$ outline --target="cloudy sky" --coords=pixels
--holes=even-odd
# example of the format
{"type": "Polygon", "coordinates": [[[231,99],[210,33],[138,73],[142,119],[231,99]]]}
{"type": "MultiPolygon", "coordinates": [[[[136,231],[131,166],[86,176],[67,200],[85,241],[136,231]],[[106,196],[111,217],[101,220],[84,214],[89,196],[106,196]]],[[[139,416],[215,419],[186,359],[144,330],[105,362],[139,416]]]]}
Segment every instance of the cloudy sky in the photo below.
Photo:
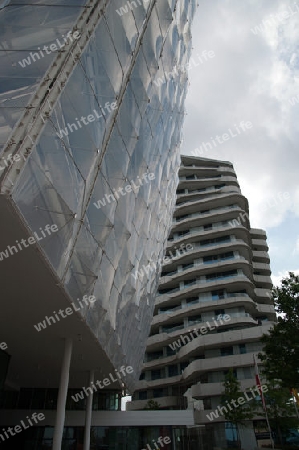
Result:
{"type": "Polygon", "coordinates": [[[272,278],[275,285],[289,271],[299,272],[299,2],[280,0],[209,0],[198,0],[198,7],[193,26],[193,50],[189,73],[190,84],[186,104],[186,113],[182,153],[231,161],[234,165],[242,192],[249,199],[251,226],[266,229],[271,260],[272,278]],[[251,123],[248,128],[239,126],[242,121],[251,123]],[[212,142],[211,137],[214,142],[213,149],[203,143],[212,142]],[[230,136],[224,140],[220,137],[226,133],[230,136]]]}

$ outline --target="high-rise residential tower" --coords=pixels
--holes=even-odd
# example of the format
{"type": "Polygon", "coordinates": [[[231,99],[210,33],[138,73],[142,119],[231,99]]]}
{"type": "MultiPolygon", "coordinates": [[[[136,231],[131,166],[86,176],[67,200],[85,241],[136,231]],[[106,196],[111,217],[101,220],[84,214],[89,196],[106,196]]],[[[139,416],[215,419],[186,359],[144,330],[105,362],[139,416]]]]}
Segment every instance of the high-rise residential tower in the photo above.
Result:
{"type": "MultiPolygon", "coordinates": [[[[146,280],[134,279],[132,271],[162,257],[171,223],[174,206],[187,79],[187,65],[191,49],[190,28],[195,8],[195,0],[145,0],[141,1],[97,0],[0,0],[1,68],[0,91],[0,240],[1,299],[0,312],[1,340],[1,380],[6,379],[1,399],[0,423],[2,427],[15,426],[37,409],[46,419],[13,435],[0,435],[1,445],[34,448],[53,445],[54,450],[60,449],[65,424],[64,440],[89,450],[90,435],[94,445],[115,449],[117,439],[124,439],[125,430],[103,430],[99,425],[123,425],[124,417],[115,419],[109,414],[92,419],[92,410],[119,409],[120,389],[133,389],[140,371],[153,312],[158,276],[153,270],[146,280]],[[92,393],[92,380],[99,383],[92,393]],[[78,392],[82,397],[72,398],[78,392]],[[95,428],[90,434],[91,423],[95,428]]],[[[147,443],[134,436],[131,449],[140,448],[147,443]]]]}
{"type": "MultiPolygon", "coordinates": [[[[157,400],[162,409],[183,409],[192,406],[196,408],[197,424],[214,434],[207,435],[206,444],[224,446],[232,435],[223,417],[212,421],[207,417],[220,403],[224,377],[231,367],[240,382],[242,390],[255,386],[253,358],[262,348],[260,339],[275,320],[275,313],[270,294],[272,285],[266,236],[264,230],[250,228],[248,204],[247,200],[241,193],[232,164],[227,162],[183,156],[179,176],[180,180],[177,192],[177,203],[161,275],[160,282],[142,375],[132,403],[128,404],[128,410],[141,409],[151,399],[157,400]]],[[[252,425],[243,434],[242,448],[248,449],[255,448],[256,444],[252,425]]]]}

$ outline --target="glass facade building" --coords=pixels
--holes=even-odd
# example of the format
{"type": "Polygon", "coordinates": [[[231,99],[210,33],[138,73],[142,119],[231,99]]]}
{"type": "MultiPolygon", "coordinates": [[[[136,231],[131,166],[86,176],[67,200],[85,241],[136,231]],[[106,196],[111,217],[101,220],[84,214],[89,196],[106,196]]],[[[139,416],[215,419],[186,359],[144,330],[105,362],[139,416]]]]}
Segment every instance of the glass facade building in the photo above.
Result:
{"type": "Polygon", "coordinates": [[[38,243],[72,300],[90,293],[101,299],[94,308],[80,311],[115,365],[130,364],[137,368],[143,356],[145,338],[148,333],[157,278],[153,272],[146,283],[135,282],[131,275],[132,269],[161,257],[171,221],[179,160],[179,149],[187,81],[186,67],[190,50],[190,22],[195,6],[195,1],[143,2],[120,14],[121,3],[113,1],[56,0],[52,2],[1,1],[0,18],[1,39],[0,134],[1,156],[6,162],[8,154],[19,155],[19,160],[5,167],[1,174],[1,193],[9,198],[29,228],[34,230],[55,223],[60,231],[38,243]],[[115,191],[133,183],[138,187],[134,191],[117,199],[115,191]],[[154,180],[138,184],[144,174],[154,174],[154,180]],[[93,204],[105,198],[106,205],[98,208],[93,204]],[[177,75],[168,76],[175,66],[179,67],[177,75]]]}
{"type": "Polygon", "coordinates": [[[154,308],[154,298],[158,283],[158,270],[153,270],[142,280],[131,275],[141,267],[162,258],[171,224],[180,160],[179,152],[187,86],[187,66],[191,49],[191,24],[195,9],[195,0],[140,0],[129,2],[114,0],[0,0],[0,68],[0,210],[6,221],[0,224],[0,265],[4,275],[0,325],[11,359],[5,389],[56,389],[59,384],[61,360],[70,352],[70,378],[68,386],[68,373],[63,374],[65,387],[80,390],[86,382],[86,373],[94,368],[98,379],[123,366],[131,366],[118,389],[133,389],[139,376],[154,308]],[[72,305],[77,314],[58,320],[58,309],[72,305]],[[69,346],[63,357],[62,339],[72,339],[73,349],[69,346]],[[38,331],[33,326],[44,318],[46,324],[38,331]],[[84,296],[96,298],[93,303],[83,302],[84,296]]]}

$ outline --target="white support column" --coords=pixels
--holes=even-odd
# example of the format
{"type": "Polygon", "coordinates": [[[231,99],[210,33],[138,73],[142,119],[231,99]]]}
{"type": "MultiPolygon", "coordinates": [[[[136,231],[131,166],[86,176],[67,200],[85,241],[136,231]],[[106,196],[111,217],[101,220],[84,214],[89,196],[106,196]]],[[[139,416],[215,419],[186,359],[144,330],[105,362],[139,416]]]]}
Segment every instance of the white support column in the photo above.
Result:
{"type": "Polygon", "coordinates": [[[83,450],[90,450],[90,430],[91,426],[92,410],[93,396],[93,392],[94,392],[90,384],[94,382],[94,370],[90,370],[90,376],[89,385],[92,389],[92,393],[87,397],[86,407],[85,426],[84,437],[84,441],[83,450]]]}
{"type": "Polygon", "coordinates": [[[65,341],[65,346],[63,359],[62,364],[60,382],[57,404],[57,409],[55,426],[54,433],[52,450],[61,450],[62,439],[65,419],[65,410],[69,379],[69,372],[70,364],[72,353],[72,347],[73,343],[71,338],[67,338],[65,341]]]}

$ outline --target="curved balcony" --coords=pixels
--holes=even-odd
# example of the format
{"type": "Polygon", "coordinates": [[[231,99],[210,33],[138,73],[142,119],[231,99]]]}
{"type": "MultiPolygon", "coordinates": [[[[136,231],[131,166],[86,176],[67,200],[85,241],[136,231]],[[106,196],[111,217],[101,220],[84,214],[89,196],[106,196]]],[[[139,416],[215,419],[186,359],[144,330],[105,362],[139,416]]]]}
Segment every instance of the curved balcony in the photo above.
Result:
{"type": "Polygon", "coordinates": [[[276,315],[275,309],[273,305],[271,304],[257,304],[257,311],[262,315],[268,316],[268,319],[271,321],[275,321],[277,316],[276,315]]]}
{"type": "MultiPolygon", "coordinates": [[[[173,227],[171,231],[173,232],[177,225],[187,221],[187,220],[204,219],[217,214],[222,218],[226,213],[230,213],[236,211],[242,211],[244,210],[237,205],[230,205],[228,206],[224,206],[217,208],[212,208],[208,210],[201,212],[188,212],[184,214],[181,214],[176,217],[173,217],[172,222],[173,227]]],[[[197,202],[193,202],[192,204],[188,205],[193,207],[187,209],[196,209],[192,206],[198,206],[197,202]]]]}
{"type": "Polygon", "coordinates": [[[196,258],[209,256],[215,254],[216,251],[218,255],[231,251],[238,251],[241,257],[244,257],[246,261],[251,261],[251,251],[249,245],[241,239],[236,239],[233,237],[229,237],[228,240],[201,245],[193,242],[189,244],[192,245],[192,249],[181,253],[174,257],[169,261],[163,264],[162,272],[171,269],[176,269],[176,270],[169,270],[172,272],[176,272],[177,266],[185,263],[189,263],[193,262],[196,258]]]}
{"type": "MultiPolygon", "coordinates": [[[[152,327],[152,331],[156,326],[162,326],[168,324],[175,323],[179,320],[189,317],[192,313],[197,312],[198,314],[202,314],[208,312],[213,311],[216,309],[226,309],[228,314],[232,317],[249,317],[253,318],[258,312],[257,304],[252,300],[248,298],[238,299],[235,296],[234,299],[224,298],[226,299],[210,302],[203,304],[185,305],[171,314],[169,313],[165,314],[164,312],[154,316],[151,327],[152,327]],[[238,305],[244,307],[246,312],[233,313],[229,313],[229,309],[238,305]]],[[[189,323],[188,330],[191,326],[189,323]]],[[[168,331],[169,334],[172,331],[168,331]]]]}
{"type": "Polygon", "coordinates": [[[266,240],[267,239],[267,235],[265,231],[261,229],[252,228],[251,227],[250,232],[252,236],[252,239],[262,239],[266,240]]]}
{"type": "MultiPolygon", "coordinates": [[[[173,272],[172,274],[161,277],[160,282],[160,287],[164,288],[175,283],[177,283],[186,279],[186,276],[194,274],[195,275],[199,270],[201,276],[208,274],[212,271],[216,271],[217,269],[221,269],[230,268],[234,267],[238,269],[242,269],[244,273],[248,278],[252,278],[252,272],[250,262],[245,259],[245,258],[240,256],[236,256],[236,257],[224,259],[223,260],[211,262],[210,264],[204,262],[196,264],[192,263],[183,268],[183,270],[173,272]]],[[[271,284],[271,278],[270,281],[271,284]]]]}
{"type": "Polygon", "coordinates": [[[226,290],[228,288],[234,291],[242,291],[245,287],[249,296],[257,301],[257,302],[271,304],[269,301],[270,297],[269,290],[267,295],[263,298],[259,297],[256,298],[255,288],[253,284],[247,277],[243,276],[238,277],[234,276],[234,277],[222,279],[220,284],[220,282],[211,281],[195,284],[189,287],[185,287],[184,289],[180,289],[176,291],[171,294],[167,293],[163,293],[156,297],[155,307],[178,306],[178,303],[182,300],[190,297],[194,297],[214,290],[226,290]]]}
{"type": "MultiPolygon", "coordinates": [[[[197,171],[204,172],[205,176],[212,172],[212,173],[225,172],[236,174],[231,163],[225,163],[221,161],[211,160],[201,161],[199,165],[194,164],[194,159],[191,164],[187,164],[182,158],[182,163],[179,171],[179,175],[181,176],[187,173],[187,174],[191,171],[192,174],[197,171]]],[[[186,156],[183,157],[186,158],[186,156]]]]}
{"type": "Polygon", "coordinates": [[[252,239],[252,246],[254,251],[268,251],[268,246],[265,240],[263,239],[252,239]]]}
{"type": "Polygon", "coordinates": [[[269,264],[265,263],[257,262],[253,261],[252,264],[254,272],[255,271],[260,271],[261,273],[261,275],[270,276],[271,274],[271,272],[269,264]]]}
{"type": "Polygon", "coordinates": [[[203,187],[212,186],[215,184],[215,180],[218,183],[225,183],[228,185],[239,187],[239,185],[236,177],[221,175],[222,174],[218,174],[216,175],[212,175],[206,178],[202,178],[186,179],[186,177],[183,177],[180,179],[179,186],[180,189],[187,189],[185,188],[194,189],[200,189],[203,185],[203,187]]]}
{"type": "Polygon", "coordinates": [[[268,266],[270,262],[270,258],[268,253],[266,252],[268,251],[257,251],[253,250],[253,261],[264,263],[268,264],[268,266]]]}
{"type": "MultiPolygon", "coordinates": [[[[239,329],[227,331],[224,330],[222,333],[209,333],[195,338],[185,345],[181,345],[181,347],[176,354],[179,361],[183,359],[194,357],[196,358],[198,354],[199,348],[203,348],[206,350],[219,349],[219,347],[230,345],[237,345],[240,343],[259,341],[263,334],[268,331],[272,324],[271,322],[265,322],[260,326],[257,321],[251,317],[239,317],[233,319],[229,322],[226,323],[232,327],[237,325],[241,325],[239,329]]],[[[211,358],[201,359],[197,359],[188,365],[187,370],[193,362],[199,361],[203,362],[213,360],[213,363],[209,362],[203,370],[216,370],[221,367],[220,363],[216,361],[232,357],[237,357],[243,355],[233,355],[229,356],[219,356],[211,358]]],[[[214,323],[210,322],[211,328],[214,323]]]]}
{"type": "MultiPolygon", "coordinates": [[[[167,245],[167,251],[171,251],[172,247],[176,247],[184,242],[186,246],[188,243],[193,245],[194,240],[198,241],[203,238],[213,239],[222,237],[225,233],[229,236],[233,236],[235,237],[234,241],[243,242],[249,245],[250,239],[248,231],[246,227],[241,224],[233,227],[229,225],[221,225],[213,227],[209,229],[203,230],[205,229],[199,230],[189,229],[181,230],[181,235],[174,238],[169,238],[167,245]]],[[[200,244],[196,242],[202,248],[209,246],[221,245],[221,242],[217,242],[209,244],[200,244]]],[[[230,242],[228,239],[226,242],[230,242]]]]}
{"type": "MultiPolygon", "coordinates": [[[[222,395],[224,390],[223,386],[223,382],[218,382],[214,383],[198,383],[191,386],[191,390],[190,395],[194,398],[198,399],[202,399],[206,397],[210,397],[222,395]]],[[[240,389],[243,393],[247,388],[248,389],[255,385],[256,383],[255,379],[246,379],[244,380],[240,380],[240,389]]]]}
{"type": "MultiPolygon", "coordinates": [[[[187,189],[178,190],[177,193],[177,201],[179,201],[181,197],[191,194],[216,194],[220,192],[222,192],[222,190],[226,185],[223,183],[220,184],[206,187],[203,188],[190,191],[187,189]]],[[[190,201],[189,199],[187,202],[179,203],[176,205],[179,207],[186,203],[190,201]]]]}
{"type": "MultiPolygon", "coordinates": [[[[192,382],[192,380],[198,380],[198,377],[206,372],[217,372],[223,370],[229,370],[230,368],[247,367],[253,367],[253,354],[251,351],[250,353],[240,354],[202,359],[196,359],[189,364],[181,374],[172,377],[166,376],[157,380],[143,380],[138,382],[136,389],[139,390],[161,387],[165,387],[182,381],[187,382],[192,382]]],[[[220,334],[220,336],[227,335],[234,333],[244,333],[258,330],[258,333],[254,333],[256,338],[251,340],[250,335],[246,337],[240,336],[239,338],[223,340],[222,342],[214,342],[214,349],[219,348],[219,345],[226,343],[231,345],[232,343],[237,344],[240,342],[251,342],[255,340],[259,341],[262,335],[265,331],[262,326],[249,329],[239,330],[220,334]]],[[[178,361],[182,360],[183,356],[192,356],[192,352],[190,352],[190,346],[194,345],[196,340],[198,348],[198,338],[186,345],[177,353],[177,359],[173,358],[172,362],[178,361]]],[[[143,370],[154,370],[165,366],[166,364],[162,366],[160,361],[157,361],[157,365],[153,363],[144,365],[143,370]]],[[[202,341],[206,341],[209,338],[215,338],[215,334],[202,336],[202,341]]],[[[206,347],[213,348],[212,345],[206,347]]]]}
{"type": "Polygon", "coordinates": [[[177,207],[179,207],[194,200],[202,200],[203,197],[211,199],[221,194],[241,194],[241,190],[240,190],[239,186],[235,186],[220,182],[218,188],[214,181],[212,185],[198,189],[189,190],[188,188],[177,191],[177,207]],[[184,190],[188,192],[180,192],[184,190]],[[187,200],[184,199],[187,198],[187,200]]]}
{"type": "Polygon", "coordinates": [[[173,218],[173,225],[176,225],[179,221],[181,215],[187,215],[197,217],[203,216],[203,212],[197,210],[201,209],[207,213],[205,214],[213,214],[219,212],[225,213],[226,211],[233,210],[248,211],[246,202],[244,201],[244,197],[240,194],[233,194],[229,193],[227,194],[217,195],[211,196],[207,198],[202,199],[198,199],[191,201],[187,201],[179,204],[175,211],[175,215],[173,218]]]}
{"type": "Polygon", "coordinates": [[[255,294],[256,302],[259,303],[270,305],[273,305],[273,303],[270,289],[259,288],[255,288],[255,294]]]}
{"type": "Polygon", "coordinates": [[[225,185],[226,186],[222,188],[221,191],[222,192],[226,194],[227,193],[229,194],[234,193],[241,194],[241,192],[240,188],[235,186],[225,185]]]}
{"type": "Polygon", "coordinates": [[[156,312],[153,318],[152,326],[162,324],[165,320],[166,315],[173,318],[178,319],[187,315],[191,312],[196,311],[199,313],[203,313],[211,310],[218,309],[223,309],[223,307],[230,308],[235,307],[244,306],[245,310],[251,314],[251,315],[255,315],[258,311],[258,306],[260,306],[245,293],[228,293],[221,299],[212,300],[211,296],[205,298],[200,298],[189,303],[185,305],[179,305],[168,309],[164,311],[156,312]]]}
{"type": "Polygon", "coordinates": [[[258,289],[259,288],[269,289],[271,290],[273,285],[272,282],[271,278],[270,276],[260,275],[253,274],[253,278],[258,289]]]}
{"type": "Polygon", "coordinates": [[[216,285],[219,289],[229,283],[245,282],[249,283],[249,285],[253,287],[252,281],[242,274],[227,276],[220,276],[212,280],[191,280],[182,287],[178,287],[171,289],[166,293],[158,293],[156,297],[163,297],[167,294],[167,297],[171,297],[175,294],[179,293],[184,295],[193,293],[197,290],[202,290],[202,288],[208,287],[210,290],[215,288],[216,285]]]}
{"type": "MultiPolygon", "coordinates": [[[[232,207],[227,207],[223,209],[216,209],[198,213],[186,214],[173,221],[173,226],[171,232],[173,234],[182,231],[186,226],[191,227],[200,227],[207,223],[207,222],[212,221],[217,228],[217,221],[222,222],[227,221],[230,228],[240,225],[244,226],[242,222],[238,220],[239,215],[244,211],[238,206],[234,206],[232,207]]],[[[248,232],[248,239],[250,238],[249,231],[248,232]]]]}
{"type": "MultiPolygon", "coordinates": [[[[257,340],[273,326],[273,322],[262,322],[262,324],[258,324],[258,321],[251,317],[247,317],[245,316],[234,318],[228,322],[221,323],[218,328],[224,331],[221,333],[200,334],[200,336],[192,339],[190,343],[181,346],[178,352],[170,356],[150,361],[151,362],[146,363],[147,367],[151,367],[154,365],[164,365],[167,363],[171,363],[174,361],[179,361],[182,357],[187,358],[197,353],[199,348],[218,348],[222,342],[230,343],[249,342],[257,340]],[[226,330],[227,327],[232,327],[237,325],[241,327],[236,330],[226,330]]],[[[180,339],[181,334],[184,336],[193,331],[196,330],[200,333],[200,329],[205,326],[209,322],[202,322],[196,326],[186,328],[183,333],[178,331],[171,334],[165,333],[156,334],[148,338],[147,343],[147,351],[154,351],[161,350],[161,348],[169,345],[180,339]]],[[[210,325],[212,326],[214,322],[210,321],[210,325]]]]}
{"type": "MultiPolygon", "coordinates": [[[[181,404],[181,400],[179,397],[175,396],[165,396],[163,397],[150,397],[150,399],[154,399],[156,401],[160,404],[160,408],[169,408],[180,409],[181,404]]],[[[148,400],[134,400],[132,401],[127,403],[127,411],[143,410],[146,407],[148,400]]]]}
{"type": "Polygon", "coordinates": [[[153,389],[161,387],[165,387],[173,385],[179,383],[182,379],[182,375],[175,375],[177,376],[167,377],[155,380],[145,380],[139,381],[136,385],[136,390],[146,390],[153,389]]]}
{"type": "Polygon", "coordinates": [[[230,170],[224,171],[226,170],[220,170],[214,167],[202,167],[196,166],[198,167],[189,166],[191,167],[184,167],[180,168],[179,175],[180,184],[185,181],[203,180],[213,178],[220,176],[230,176],[235,175],[235,180],[236,178],[235,172],[230,170]]]}
{"type": "MultiPolygon", "coordinates": [[[[232,355],[228,356],[194,360],[194,361],[190,363],[182,373],[182,378],[186,381],[190,381],[196,378],[201,374],[208,371],[213,371],[228,370],[235,367],[253,367],[253,353],[245,353],[247,354],[232,355]]],[[[246,330],[240,330],[244,332],[256,330],[262,327],[257,327],[246,330]]],[[[262,337],[260,332],[256,339],[258,340],[262,337]]],[[[236,339],[236,343],[240,341],[244,342],[244,339],[236,339]]],[[[250,337],[248,339],[250,342],[250,337]]],[[[209,337],[214,336],[210,335],[209,337]]]]}
{"type": "MultiPolygon", "coordinates": [[[[259,340],[262,335],[260,329],[267,330],[272,326],[272,322],[265,322],[261,325],[258,325],[258,321],[253,318],[247,313],[234,318],[228,322],[221,324],[217,326],[214,321],[202,322],[198,327],[188,327],[185,333],[177,333],[171,336],[167,334],[162,346],[171,345],[178,351],[171,356],[163,358],[158,358],[144,363],[143,370],[159,369],[173,363],[191,358],[197,358],[200,350],[215,350],[222,346],[235,345],[242,343],[250,342],[259,340]],[[226,326],[233,327],[240,327],[239,329],[227,331],[225,329],[226,326]],[[206,334],[199,334],[204,327],[209,332],[206,334]],[[210,333],[215,330],[222,330],[224,332],[210,333]],[[196,329],[199,335],[198,338],[195,332],[190,335],[196,329]]],[[[200,361],[207,361],[211,359],[224,358],[228,356],[218,356],[213,358],[200,359],[200,361]]]]}

